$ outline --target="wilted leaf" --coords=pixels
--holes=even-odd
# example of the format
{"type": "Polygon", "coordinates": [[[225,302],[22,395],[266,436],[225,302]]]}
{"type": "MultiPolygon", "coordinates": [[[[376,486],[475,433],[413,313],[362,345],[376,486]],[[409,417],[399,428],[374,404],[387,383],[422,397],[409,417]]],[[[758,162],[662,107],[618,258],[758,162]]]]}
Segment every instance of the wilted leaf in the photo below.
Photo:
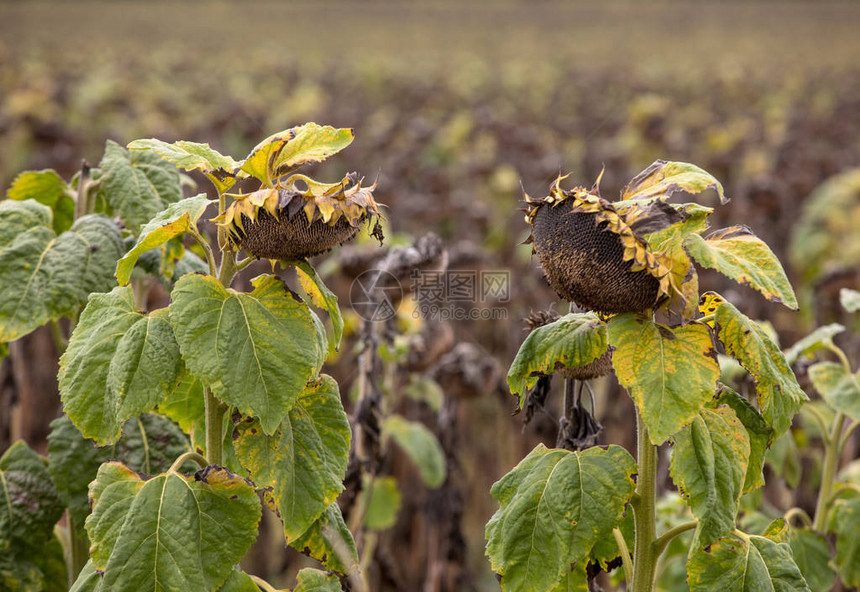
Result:
{"type": "Polygon", "coordinates": [[[280,152],[275,162],[274,171],[278,172],[307,163],[318,163],[339,152],[351,144],[354,138],[354,131],[349,128],[342,128],[338,129],[330,126],[322,126],[311,122],[289,130],[292,137],[280,152]]]}
{"type": "Polygon", "coordinates": [[[688,582],[691,592],[757,592],[763,590],[778,592],[809,592],[809,589],[792,557],[792,551],[787,543],[778,543],[766,537],[753,535],[749,536],[737,532],[721,539],[706,550],[698,549],[690,557],[688,564],[688,582]]]}
{"type": "Polygon", "coordinates": [[[608,346],[606,326],[593,312],[567,314],[556,321],[538,328],[531,332],[521,346],[509,370],[507,379],[512,393],[519,394],[521,408],[524,402],[526,394],[536,383],[540,375],[552,374],[557,368],[574,368],[587,365],[605,353],[608,346]]]}
{"type": "Polygon", "coordinates": [[[714,409],[702,409],[689,425],[673,436],[673,453],[670,471],[673,480],[699,521],[694,544],[698,548],[712,543],[733,530],[748,464],[750,452],[749,439],[745,428],[729,406],[721,406],[714,409]]]}
{"type": "Polygon", "coordinates": [[[840,291],[840,302],[843,308],[848,312],[855,312],[860,311],[860,292],[846,288],[842,288],[840,291]]]}
{"type": "Polygon", "coordinates": [[[723,187],[717,179],[699,167],[688,163],[657,160],[644,170],[635,176],[623,190],[621,196],[621,200],[662,200],[667,199],[677,192],[682,191],[692,194],[697,194],[710,189],[715,190],[721,203],[725,205],[728,201],[724,194],[723,187]]]}
{"type": "Polygon", "coordinates": [[[779,261],[767,245],[744,226],[735,226],[711,233],[706,239],[694,233],[685,238],[684,246],[693,258],[702,266],[716,270],[742,284],[757,290],[770,301],[783,303],[788,307],[796,310],[798,305],[794,292],[779,261]]]}
{"type": "Polygon", "coordinates": [[[132,150],[151,150],[165,160],[187,171],[200,170],[211,180],[221,194],[226,191],[236,182],[235,172],[241,164],[228,156],[222,155],[207,144],[181,140],[171,144],[155,139],[140,139],[129,143],[128,148],[132,150]]]}
{"type": "Polygon", "coordinates": [[[344,322],[338,304],[337,296],[326,286],[313,268],[305,261],[294,261],[289,263],[295,266],[296,272],[302,288],[310,297],[314,305],[320,308],[324,308],[329,314],[333,326],[334,338],[331,343],[335,351],[338,349],[343,334],[344,322]]]}
{"type": "Polygon", "coordinates": [[[109,139],[106,144],[104,155],[100,164],[102,194],[112,210],[121,217],[133,234],[137,234],[141,226],[146,223],[170,204],[180,200],[182,196],[179,173],[175,166],[149,151],[135,150],[131,152],[109,139]]]}
{"type": "Polygon", "coordinates": [[[749,439],[750,455],[743,487],[743,493],[748,493],[764,485],[763,468],[766,452],[773,440],[774,430],[765,421],[760,414],[750,402],[732,389],[722,385],[720,394],[713,406],[725,404],[732,408],[746,430],[749,439]]]}
{"type": "Polygon", "coordinates": [[[775,438],[779,437],[790,427],[792,419],[799,409],[801,404],[809,399],[798,384],[796,379],[782,352],[761,327],[740,312],[731,303],[723,302],[717,309],[715,316],[716,335],[724,346],[727,353],[739,361],[742,365],[755,379],[758,404],[764,418],[775,430],[775,438]]]}
{"type": "Polygon", "coordinates": [[[113,442],[119,437],[122,422],[143,412],[153,409],[175,386],[181,366],[179,349],[167,318],[167,310],[163,308],[145,316],[135,310],[132,287],[117,287],[109,293],[92,295],[69,341],[68,348],[60,359],[59,388],[66,412],[81,432],[101,445],[113,442]]]}
{"type": "Polygon", "coordinates": [[[281,423],[271,436],[267,436],[260,427],[259,420],[245,421],[236,426],[237,436],[234,445],[239,461],[248,471],[254,483],[265,490],[264,497],[267,504],[278,513],[284,525],[285,534],[288,542],[303,534],[336,499],[342,490],[348,460],[351,435],[348,419],[343,409],[337,384],[330,376],[322,375],[317,383],[312,383],[302,392],[281,423]]]}
{"type": "Polygon", "coordinates": [[[321,562],[327,568],[342,574],[354,573],[358,566],[358,556],[355,542],[352,534],[345,523],[338,505],[334,503],[299,537],[288,543],[294,548],[321,562]]]}
{"type": "Polygon", "coordinates": [[[635,461],[622,447],[590,448],[581,452],[571,452],[558,449],[550,450],[539,444],[529,455],[493,486],[491,493],[501,506],[486,526],[487,543],[486,554],[490,558],[493,570],[501,576],[501,586],[504,591],[553,589],[575,563],[584,562],[598,539],[612,536],[612,529],[619,525],[627,503],[634,492],[635,461]]]}
{"type": "Polygon", "coordinates": [[[830,324],[817,328],[811,333],[794,344],[790,349],[785,352],[786,361],[790,365],[794,364],[799,358],[810,355],[822,348],[827,347],[833,344],[832,339],[834,336],[844,331],[845,327],[839,324],[830,324]]]}
{"type": "Polygon", "coordinates": [[[808,371],[811,380],[816,389],[830,406],[837,411],[843,413],[856,421],[860,421],[860,374],[853,374],[848,372],[843,365],[832,362],[821,362],[810,367],[808,371]]]}
{"type": "Polygon", "coordinates": [[[652,444],[659,445],[693,420],[707,401],[713,398],[720,372],[709,331],[704,325],[692,323],[682,327],[670,328],[630,314],[622,314],[612,318],[608,325],[609,342],[614,348],[613,363],[619,382],[629,391],[645,421],[652,444]]]}
{"type": "Polygon", "coordinates": [[[116,277],[120,285],[124,285],[128,283],[135,264],[142,253],[162,245],[171,239],[182,235],[195,225],[209,204],[214,203],[204,194],[200,194],[194,197],[183,199],[170,205],[142,227],[139,232],[137,241],[129,252],[117,262],[116,271],[116,277]]]}
{"type": "Polygon", "coordinates": [[[75,200],[71,187],[53,170],[47,169],[39,171],[26,171],[19,174],[14,180],[7,192],[7,197],[12,200],[21,201],[32,199],[50,208],[53,213],[53,229],[58,235],[69,229],[74,221],[75,209],[75,200]]]}
{"type": "Polygon", "coordinates": [[[124,251],[119,229],[113,222],[101,216],[85,216],[77,220],[68,231],[57,236],[51,228],[51,210],[34,202],[2,201],[0,205],[0,320],[0,342],[11,341],[25,335],[49,321],[76,314],[80,306],[86,302],[88,293],[110,289],[114,281],[109,271],[124,251]]]}
{"type": "Polygon", "coordinates": [[[358,508],[364,508],[363,521],[364,527],[369,530],[385,530],[393,526],[396,522],[401,505],[401,494],[397,485],[397,481],[392,477],[378,477],[372,480],[365,478],[364,487],[358,503],[358,508]]]}
{"type": "Polygon", "coordinates": [[[265,433],[272,434],[303,392],[305,385],[317,372],[325,357],[325,350],[321,350],[313,318],[306,304],[289,292],[281,280],[272,276],[262,276],[253,280],[254,292],[247,294],[224,288],[215,278],[191,274],[181,277],[173,291],[170,317],[183,357],[190,372],[211,388],[215,396],[247,415],[259,417],[265,433]]]}
{"type": "Polygon", "coordinates": [[[253,488],[244,480],[221,468],[209,467],[191,478],[175,473],[160,474],[146,480],[120,463],[104,463],[91,487],[93,511],[87,521],[87,529],[92,540],[91,559],[96,568],[104,571],[103,586],[111,590],[214,590],[225,581],[231,570],[255,540],[261,512],[259,500],[253,488]]]}
{"type": "Polygon", "coordinates": [[[389,415],[382,423],[382,429],[383,437],[389,437],[405,452],[418,469],[422,479],[429,488],[438,488],[443,484],[446,478],[446,464],[444,452],[437,438],[427,427],[420,423],[410,421],[399,415],[389,415]]]}

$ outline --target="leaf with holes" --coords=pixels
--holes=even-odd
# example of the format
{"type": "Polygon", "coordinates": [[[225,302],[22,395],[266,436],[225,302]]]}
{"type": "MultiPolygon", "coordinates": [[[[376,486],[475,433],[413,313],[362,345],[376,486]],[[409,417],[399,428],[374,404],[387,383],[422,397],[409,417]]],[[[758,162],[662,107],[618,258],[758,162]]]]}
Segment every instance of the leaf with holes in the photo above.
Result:
{"type": "Polygon", "coordinates": [[[633,479],[637,471],[635,461],[622,447],[612,445],[605,449],[596,447],[579,452],[551,449],[538,445],[526,458],[493,486],[491,493],[501,506],[486,526],[487,543],[486,554],[490,558],[493,570],[500,575],[502,590],[552,590],[569,571],[572,564],[583,563],[598,540],[612,536],[612,530],[620,524],[627,504],[634,492],[635,486],[633,479]]]}
{"type": "Polygon", "coordinates": [[[699,521],[694,542],[695,548],[706,546],[732,531],[734,527],[750,454],[749,438],[743,425],[729,406],[721,406],[714,409],[702,409],[689,425],[673,436],[673,452],[670,471],[673,480],[699,521]]]}
{"type": "Polygon", "coordinates": [[[720,372],[708,327],[694,323],[682,327],[670,328],[631,314],[622,314],[614,317],[608,323],[609,344],[614,347],[613,364],[619,381],[629,392],[643,417],[652,443],[659,445],[692,421],[698,415],[699,411],[714,395],[720,372]]]}
{"type": "Polygon", "coordinates": [[[724,302],[719,305],[715,314],[716,335],[725,348],[726,352],[738,361],[755,379],[758,404],[764,418],[775,431],[774,437],[779,438],[790,426],[793,417],[808,398],[798,384],[795,376],[779,348],[759,325],[741,313],[730,303],[724,302]]]}
{"type": "Polygon", "coordinates": [[[261,513],[260,502],[252,486],[226,469],[211,466],[191,478],[172,472],[145,479],[119,462],[104,463],[91,487],[93,509],[86,526],[92,542],[91,557],[93,566],[103,572],[103,587],[110,590],[214,590],[225,581],[231,570],[255,540],[261,513]]]}
{"type": "Polygon", "coordinates": [[[281,280],[272,276],[261,276],[252,281],[255,290],[248,294],[224,288],[215,278],[191,274],[181,277],[173,291],[169,317],[187,368],[205,385],[210,387],[217,398],[238,409],[241,413],[259,418],[264,432],[272,435],[305,389],[305,384],[316,375],[327,353],[319,341],[314,318],[306,304],[288,290],[281,280]]]}
{"type": "Polygon", "coordinates": [[[342,490],[348,460],[351,435],[348,419],[343,409],[337,384],[330,376],[322,375],[318,381],[310,385],[302,392],[277,429],[269,437],[264,433],[258,420],[247,420],[236,426],[235,450],[242,466],[246,468],[255,484],[265,490],[264,497],[267,504],[278,513],[283,523],[288,542],[303,534],[335,500],[342,490]]]}
{"type": "Polygon", "coordinates": [[[798,304],[794,292],[779,261],[769,247],[748,228],[744,226],[735,226],[713,232],[706,239],[693,233],[684,240],[684,246],[697,263],[705,267],[713,269],[742,284],[757,290],[770,301],[782,303],[796,311],[798,304]]]}

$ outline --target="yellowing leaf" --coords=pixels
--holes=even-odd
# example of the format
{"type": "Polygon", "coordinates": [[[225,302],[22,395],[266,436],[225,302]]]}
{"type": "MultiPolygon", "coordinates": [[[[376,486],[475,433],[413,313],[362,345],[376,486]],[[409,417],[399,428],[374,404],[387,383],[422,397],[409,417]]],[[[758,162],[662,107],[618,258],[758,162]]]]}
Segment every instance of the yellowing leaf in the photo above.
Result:
{"type": "Polygon", "coordinates": [[[693,194],[697,194],[709,189],[715,190],[722,204],[728,203],[722,186],[718,180],[698,166],[688,163],[657,160],[631,180],[629,184],[622,191],[621,199],[625,201],[632,200],[663,200],[667,199],[677,192],[682,191],[693,194]]]}

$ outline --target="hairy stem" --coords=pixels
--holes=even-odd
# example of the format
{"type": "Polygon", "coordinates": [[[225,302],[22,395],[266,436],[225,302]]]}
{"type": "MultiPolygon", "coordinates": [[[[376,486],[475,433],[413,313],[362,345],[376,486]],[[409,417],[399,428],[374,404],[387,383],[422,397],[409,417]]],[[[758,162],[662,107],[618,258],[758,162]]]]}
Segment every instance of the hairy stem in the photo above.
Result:
{"type": "Polygon", "coordinates": [[[671,528],[662,534],[655,542],[656,554],[658,558],[661,555],[672,539],[683,533],[696,528],[698,524],[698,520],[692,520],[671,528]]]}
{"type": "Polygon", "coordinates": [[[630,584],[633,579],[633,562],[623,534],[618,527],[613,529],[613,534],[619,549],[626,581],[630,584]]]}
{"type": "Polygon", "coordinates": [[[200,233],[196,227],[192,226],[187,233],[200,245],[204,252],[209,269],[209,273],[214,277],[218,275],[217,267],[212,249],[207,241],[200,233]]]}
{"type": "Polygon", "coordinates": [[[204,391],[205,401],[205,433],[206,459],[210,465],[223,465],[223,443],[222,432],[223,418],[226,411],[227,407],[212,395],[211,389],[207,387],[204,391]]]}
{"type": "Polygon", "coordinates": [[[207,459],[196,452],[188,451],[178,457],[169,468],[168,472],[176,472],[187,460],[192,460],[198,464],[202,468],[207,467],[207,459]]]}
{"type": "Polygon", "coordinates": [[[635,528],[634,567],[632,585],[629,589],[633,592],[651,592],[654,584],[658,555],[656,547],[656,480],[657,448],[651,444],[647,428],[641,415],[637,410],[638,442],[637,440],[639,470],[636,490],[637,496],[633,501],[635,528]]]}
{"type": "Polygon", "coordinates": [[[834,419],[831,431],[825,441],[825,456],[822,475],[822,480],[816,505],[816,510],[812,528],[816,531],[823,534],[826,529],[827,517],[829,513],[833,487],[841,449],[839,445],[846,418],[844,414],[839,412],[834,419]]]}

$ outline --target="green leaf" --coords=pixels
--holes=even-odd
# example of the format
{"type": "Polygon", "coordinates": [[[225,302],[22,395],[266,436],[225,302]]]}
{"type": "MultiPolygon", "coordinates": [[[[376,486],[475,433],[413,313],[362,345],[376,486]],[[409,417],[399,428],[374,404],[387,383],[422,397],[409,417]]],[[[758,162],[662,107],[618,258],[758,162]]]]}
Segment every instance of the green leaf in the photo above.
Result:
{"type": "Polygon", "coordinates": [[[44,460],[22,441],[16,441],[0,458],[0,556],[8,556],[20,560],[30,560],[43,549],[52,536],[54,526],[63,514],[64,505],[54,486],[44,460]]]}
{"type": "Polygon", "coordinates": [[[342,589],[338,578],[323,571],[311,568],[304,568],[299,571],[297,578],[297,583],[292,592],[341,592],[342,589]]]}
{"type": "Polygon", "coordinates": [[[627,503],[634,493],[636,466],[631,456],[620,446],[610,446],[605,449],[596,447],[580,452],[551,449],[539,445],[510,472],[493,486],[491,493],[501,506],[486,526],[487,552],[494,571],[500,575],[502,590],[551,590],[563,578],[573,564],[584,561],[598,540],[612,536],[612,529],[620,524],[627,503]]]}
{"type": "Polygon", "coordinates": [[[59,390],[66,412],[81,432],[101,445],[113,442],[119,437],[122,422],[154,407],[174,389],[181,367],[179,349],[167,318],[167,309],[160,309],[146,316],[135,310],[132,287],[117,287],[108,294],[93,294],[72,335],[67,350],[60,359],[59,390]]]}
{"type": "Polygon", "coordinates": [[[102,588],[102,573],[96,570],[90,558],[84,566],[69,592],[101,592],[102,588]]]}
{"type": "Polygon", "coordinates": [[[809,356],[820,349],[833,345],[832,337],[844,331],[845,327],[839,324],[830,324],[817,328],[811,333],[797,342],[788,350],[785,353],[786,360],[789,365],[793,364],[802,357],[809,356]]]}
{"type": "MultiPolygon", "coordinates": [[[[179,383],[176,387],[158,406],[158,412],[168,417],[179,425],[182,430],[190,436],[193,447],[205,450],[205,397],[203,384],[195,377],[186,371],[179,377],[179,383]]],[[[232,420],[230,424],[232,430],[232,420]]]]}
{"type": "Polygon", "coordinates": [[[102,192],[111,209],[123,219],[127,227],[136,235],[141,227],[170,204],[180,200],[182,196],[179,171],[173,165],[163,160],[156,154],[149,151],[134,150],[130,153],[115,142],[107,140],[104,155],[99,166],[102,172],[101,179],[102,192]]]}
{"type": "Polygon", "coordinates": [[[307,382],[315,376],[325,357],[325,350],[320,347],[313,317],[307,305],[286,289],[282,280],[272,276],[261,276],[252,281],[255,288],[251,294],[241,293],[223,287],[215,278],[191,274],[181,277],[173,291],[170,317],[182,355],[190,372],[211,388],[216,397],[239,410],[241,414],[259,417],[265,434],[273,434],[301,394],[307,382]]]}
{"type": "Polygon", "coordinates": [[[848,312],[852,313],[860,311],[860,292],[847,288],[840,288],[840,302],[843,308],[848,312]]]}
{"type": "Polygon", "coordinates": [[[437,412],[441,409],[444,402],[445,395],[440,385],[433,379],[425,376],[413,373],[409,378],[409,382],[404,389],[404,394],[411,399],[425,403],[432,411],[437,412]]]}
{"type": "Polygon", "coordinates": [[[800,479],[801,471],[801,467],[799,458],[800,454],[792,432],[790,430],[785,432],[782,436],[776,439],[766,453],[766,461],[770,466],[774,474],[778,477],[783,477],[790,487],[797,487],[800,479]]]}
{"type": "Polygon", "coordinates": [[[225,581],[231,570],[255,540],[261,513],[260,503],[254,490],[247,482],[223,468],[209,467],[190,478],[176,473],[161,474],[145,480],[121,463],[104,463],[91,487],[93,511],[87,521],[87,529],[92,540],[91,557],[94,567],[104,571],[103,587],[113,590],[214,590],[225,581]]]}
{"type": "Polygon", "coordinates": [[[790,427],[792,419],[799,409],[801,404],[809,399],[798,384],[795,376],[779,348],[759,325],[741,313],[727,301],[719,305],[715,314],[715,333],[724,346],[727,353],[739,361],[755,380],[758,405],[764,418],[775,430],[775,438],[779,437],[790,427]]]}
{"type": "Polygon", "coordinates": [[[696,548],[710,544],[733,530],[748,464],[750,452],[749,438],[743,425],[729,406],[721,406],[714,409],[702,409],[689,425],[673,436],[673,453],[670,471],[673,480],[699,521],[695,544],[696,548]]]}
{"type": "Polygon", "coordinates": [[[219,592],[260,592],[260,589],[251,577],[247,574],[237,569],[233,569],[228,576],[223,585],[219,588],[219,592]]]}
{"type": "Polygon", "coordinates": [[[836,532],[836,555],[833,561],[842,581],[849,587],[860,587],[860,538],[858,534],[860,530],[860,496],[855,495],[849,498],[837,500],[834,506],[830,524],[830,530],[836,532]]]}
{"type": "Polygon", "coordinates": [[[342,490],[348,460],[351,435],[348,419],[343,409],[337,384],[330,376],[322,375],[318,382],[311,384],[302,392],[281,423],[270,437],[261,429],[259,420],[249,419],[236,426],[237,435],[234,444],[239,461],[248,471],[255,484],[264,489],[264,499],[269,506],[277,512],[283,523],[287,542],[302,535],[336,499],[342,490]]]}
{"type": "Polygon", "coordinates": [[[713,406],[725,404],[732,408],[746,430],[749,441],[750,453],[743,489],[743,493],[748,493],[764,485],[763,468],[766,452],[773,441],[774,431],[767,423],[755,407],[745,398],[725,385],[721,385],[721,393],[715,401],[713,406]]]}
{"type": "Polygon", "coordinates": [[[223,193],[236,183],[235,172],[241,164],[228,156],[221,154],[205,143],[199,143],[181,140],[170,144],[157,139],[140,139],[132,142],[127,146],[131,150],[150,150],[163,159],[187,171],[200,170],[212,181],[219,193],[223,193]]]}
{"type": "Polygon", "coordinates": [[[723,187],[717,179],[699,167],[688,163],[657,160],[644,170],[635,176],[623,190],[621,196],[621,200],[645,200],[650,201],[667,199],[677,192],[682,191],[692,194],[697,194],[712,188],[717,192],[721,205],[729,202],[724,194],[723,187]]]}
{"type": "Polygon", "coordinates": [[[66,592],[68,585],[68,578],[66,565],[63,553],[63,548],[57,536],[53,535],[48,541],[35,550],[31,549],[20,555],[16,552],[0,552],[0,590],[20,592],[66,592]]]}
{"type": "Polygon", "coordinates": [[[551,374],[558,368],[572,368],[585,366],[604,354],[608,346],[606,326],[593,312],[567,314],[556,321],[538,328],[531,332],[521,346],[508,372],[507,380],[513,394],[519,394],[521,408],[524,402],[526,394],[537,382],[539,376],[551,374]]]}
{"type": "Polygon", "coordinates": [[[849,373],[842,364],[831,362],[823,362],[812,365],[808,370],[809,377],[816,389],[830,406],[838,412],[843,413],[856,421],[860,421],[860,373],[856,374],[849,373]]]}
{"type": "Polygon", "coordinates": [[[424,483],[431,488],[439,488],[446,480],[446,464],[445,455],[437,438],[427,427],[420,423],[410,421],[399,415],[391,415],[384,419],[381,426],[383,438],[391,438],[409,457],[418,469],[424,483]]]}
{"type": "Polygon", "coordinates": [[[792,551],[787,543],[778,543],[766,537],[753,535],[749,536],[737,532],[732,535],[721,539],[706,550],[698,549],[693,552],[688,563],[688,582],[691,592],[757,592],[763,590],[778,592],[809,592],[809,589],[792,557],[792,551]]]}
{"type": "Polygon", "coordinates": [[[327,309],[333,326],[334,338],[331,343],[333,349],[337,352],[343,334],[344,322],[337,301],[337,296],[331,292],[313,268],[306,261],[292,261],[288,263],[295,266],[298,278],[303,290],[307,293],[316,307],[327,309]]]}
{"type": "Polygon", "coordinates": [[[345,575],[355,572],[358,567],[358,557],[356,545],[352,534],[345,523],[337,502],[333,503],[302,535],[288,544],[294,548],[321,562],[328,569],[345,575]]]}
{"type": "Polygon", "coordinates": [[[7,192],[7,197],[12,200],[21,201],[32,199],[50,208],[53,213],[53,229],[58,235],[69,229],[74,221],[75,209],[75,202],[74,195],[69,185],[53,170],[46,169],[39,171],[26,171],[21,173],[15,178],[7,192]]]}
{"type": "Polygon", "coordinates": [[[378,477],[372,480],[366,478],[358,506],[366,508],[363,518],[363,524],[366,529],[380,531],[388,529],[396,523],[401,504],[401,495],[395,477],[378,477]]]}
{"type": "Polygon", "coordinates": [[[331,126],[321,126],[312,122],[310,122],[287,131],[292,137],[280,152],[275,162],[274,170],[278,172],[308,163],[318,163],[339,152],[351,144],[354,138],[354,131],[349,128],[342,128],[338,129],[331,126]]]}
{"type": "MultiPolygon", "coordinates": [[[[144,413],[123,423],[121,438],[111,447],[105,448],[108,458],[117,459],[133,470],[149,475],[166,471],[177,457],[190,450],[188,439],[178,426],[167,418],[156,414],[144,413]]],[[[180,469],[195,467],[194,461],[190,461],[180,469]]]]}
{"type": "Polygon", "coordinates": [[[692,323],[682,327],[670,328],[630,314],[622,314],[612,318],[608,325],[609,344],[614,347],[613,364],[619,381],[630,393],[643,417],[652,443],[659,445],[692,421],[704,404],[713,397],[720,372],[709,330],[704,325],[692,323]]]}
{"type": "Polygon", "coordinates": [[[104,268],[111,268],[122,254],[123,247],[119,229],[113,222],[101,216],[85,216],[76,221],[69,231],[57,236],[51,227],[51,213],[49,209],[32,201],[20,202],[3,200],[0,204],[0,320],[0,342],[11,341],[25,335],[49,321],[76,314],[90,292],[106,290],[114,285],[113,277],[104,268]]]}
{"type": "Polygon", "coordinates": [[[831,590],[835,581],[835,573],[829,564],[830,556],[830,549],[825,537],[809,530],[792,528],[789,542],[794,560],[811,590],[820,591],[827,591],[831,590]]]}
{"type": "Polygon", "coordinates": [[[684,240],[684,246],[693,258],[702,266],[716,270],[741,284],[749,286],[758,291],[770,301],[782,303],[795,311],[798,306],[794,292],[779,261],[767,245],[744,226],[734,226],[711,233],[706,239],[696,234],[691,234],[684,240]]]}
{"type": "Polygon", "coordinates": [[[208,199],[205,194],[200,194],[194,197],[183,199],[170,205],[160,212],[140,229],[137,241],[129,252],[117,262],[116,271],[116,277],[120,285],[124,285],[129,282],[132,270],[142,253],[162,245],[171,239],[180,236],[196,225],[198,220],[209,205],[214,202],[208,199]]]}

